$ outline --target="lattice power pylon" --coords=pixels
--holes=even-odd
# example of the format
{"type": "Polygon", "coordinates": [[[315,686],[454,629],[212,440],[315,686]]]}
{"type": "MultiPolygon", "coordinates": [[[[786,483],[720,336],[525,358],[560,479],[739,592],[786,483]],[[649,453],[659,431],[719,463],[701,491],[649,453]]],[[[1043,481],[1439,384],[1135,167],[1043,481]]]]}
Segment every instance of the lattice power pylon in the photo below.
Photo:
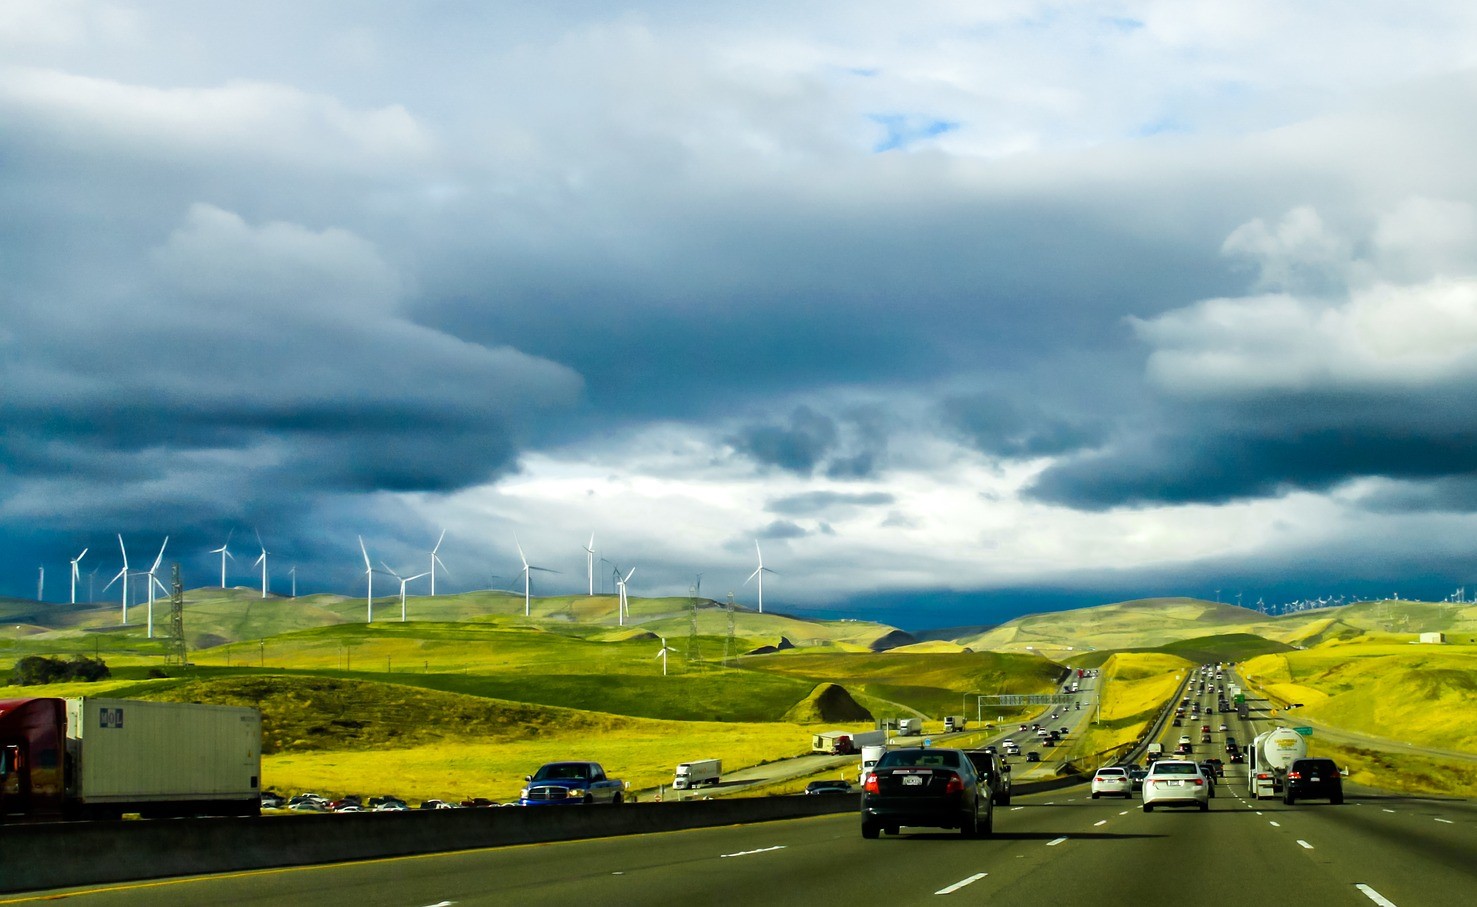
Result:
{"type": "Polygon", "coordinates": [[[176,665],[183,667],[187,665],[187,650],[183,624],[183,590],[180,565],[176,562],[172,567],[172,578],[170,632],[166,640],[166,650],[165,661],[166,665],[176,665]]]}
{"type": "Polygon", "coordinates": [[[694,585],[690,590],[689,637],[686,658],[689,665],[701,663],[701,654],[699,646],[698,629],[698,586],[694,585]]]}
{"type": "Polygon", "coordinates": [[[733,593],[729,593],[726,606],[727,616],[727,631],[724,658],[723,662],[725,667],[730,666],[731,662],[736,656],[735,610],[733,593]]]}

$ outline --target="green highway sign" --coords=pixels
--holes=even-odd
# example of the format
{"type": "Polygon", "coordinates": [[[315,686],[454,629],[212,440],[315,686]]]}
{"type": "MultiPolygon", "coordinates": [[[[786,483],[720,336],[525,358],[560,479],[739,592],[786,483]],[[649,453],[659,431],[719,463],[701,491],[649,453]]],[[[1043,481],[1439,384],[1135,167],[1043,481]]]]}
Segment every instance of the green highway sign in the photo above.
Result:
{"type": "Polygon", "coordinates": [[[1305,727],[1296,727],[1292,729],[1298,734],[1307,737],[1311,737],[1313,734],[1313,728],[1304,726],[1305,727]]]}

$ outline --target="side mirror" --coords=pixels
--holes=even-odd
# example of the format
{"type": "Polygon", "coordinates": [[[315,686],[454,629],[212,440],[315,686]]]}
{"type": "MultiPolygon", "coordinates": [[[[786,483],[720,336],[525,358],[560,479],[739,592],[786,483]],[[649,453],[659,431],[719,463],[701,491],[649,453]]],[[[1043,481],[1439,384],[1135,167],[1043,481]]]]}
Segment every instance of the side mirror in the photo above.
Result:
{"type": "Polygon", "coordinates": [[[1346,768],[1341,768],[1338,773],[1343,777],[1349,777],[1349,770],[1346,768]]]}
{"type": "Polygon", "coordinates": [[[1005,774],[1010,774],[1012,770],[1011,764],[1007,763],[1002,763],[1001,771],[1005,774]]]}
{"type": "Polygon", "coordinates": [[[523,779],[527,782],[532,782],[533,780],[533,776],[531,775],[525,775],[523,779]]]}

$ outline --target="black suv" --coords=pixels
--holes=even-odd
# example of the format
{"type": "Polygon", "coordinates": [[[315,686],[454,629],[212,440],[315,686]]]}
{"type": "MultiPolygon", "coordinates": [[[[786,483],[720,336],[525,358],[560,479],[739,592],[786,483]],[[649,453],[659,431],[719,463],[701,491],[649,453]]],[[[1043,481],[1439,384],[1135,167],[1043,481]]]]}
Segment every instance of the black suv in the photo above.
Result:
{"type": "Polygon", "coordinates": [[[906,748],[887,751],[865,779],[861,807],[861,833],[864,838],[875,839],[882,830],[895,835],[902,825],[955,828],[965,837],[990,834],[993,829],[993,798],[988,782],[978,775],[970,759],[961,750],[934,748],[906,748]]]}
{"type": "Polygon", "coordinates": [[[1008,807],[1011,801],[1011,767],[998,753],[990,751],[967,751],[966,755],[981,778],[988,783],[993,792],[994,804],[1008,807]]]}
{"type": "Polygon", "coordinates": [[[1284,786],[1284,804],[1293,805],[1298,799],[1317,798],[1328,798],[1332,804],[1343,804],[1342,777],[1335,763],[1328,758],[1303,758],[1294,760],[1287,770],[1284,786]]]}

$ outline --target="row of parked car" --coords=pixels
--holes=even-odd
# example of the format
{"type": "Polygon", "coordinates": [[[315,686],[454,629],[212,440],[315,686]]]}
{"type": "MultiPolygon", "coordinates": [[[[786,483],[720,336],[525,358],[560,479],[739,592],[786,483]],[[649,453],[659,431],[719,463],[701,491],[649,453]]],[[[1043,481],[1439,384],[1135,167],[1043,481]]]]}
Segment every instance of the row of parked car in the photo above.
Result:
{"type": "MultiPolygon", "coordinates": [[[[283,809],[299,812],[340,813],[409,811],[411,807],[402,799],[391,795],[362,798],[356,795],[349,795],[336,799],[330,799],[314,793],[302,793],[286,798],[275,792],[268,791],[261,794],[261,805],[263,809],[283,809]]],[[[418,809],[444,809],[499,806],[500,804],[485,798],[470,798],[456,803],[436,799],[422,800],[418,809]]]]}

